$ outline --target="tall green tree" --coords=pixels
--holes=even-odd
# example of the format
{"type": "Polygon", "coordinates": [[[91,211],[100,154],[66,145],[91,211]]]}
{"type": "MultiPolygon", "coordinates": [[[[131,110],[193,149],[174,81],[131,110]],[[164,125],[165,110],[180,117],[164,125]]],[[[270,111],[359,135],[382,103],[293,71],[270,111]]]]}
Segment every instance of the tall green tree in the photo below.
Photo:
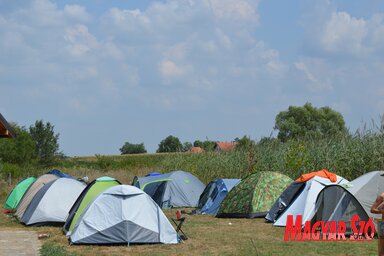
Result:
{"type": "Polygon", "coordinates": [[[30,126],[29,131],[31,136],[35,143],[35,147],[36,153],[39,158],[39,163],[45,165],[50,165],[55,162],[56,158],[59,154],[59,146],[58,142],[59,138],[59,134],[55,134],[54,130],[54,126],[49,122],[45,123],[41,120],[37,120],[33,126],[30,126]]]}
{"type": "Polygon", "coordinates": [[[144,143],[136,144],[134,144],[127,142],[119,149],[122,155],[125,154],[134,154],[147,153],[147,150],[145,148],[144,143]]]}
{"type": "Polygon", "coordinates": [[[338,134],[347,132],[343,116],[329,107],[323,107],[319,108],[313,107],[311,103],[306,103],[303,107],[289,106],[288,110],[280,112],[276,117],[274,130],[275,129],[279,131],[277,138],[282,141],[286,141],[290,139],[301,138],[307,136],[323,137],[326,136],[333,136],[338,134]]]}
{"type": "Polygon", "coordinates": [[[157,151],[158,153],[165,152],[178,152],[182,151],[183,147],[182,143],[180,142],[179,138],[178,138],[174,136],[170,135],[164,139],[160,142],[159,147],[157,151]]]}
{"type": "Polygon", "coordinates": [[[0,139],[0,159],[4,162],[21,165],[28,164],[32,164],[37,162],[37,157],[35,149],[35,143],[30,135],[28,131],[25,127],[19,127],[17,124],[13,123],[11,124],[17,135],[17,137],[13,139],[0,139]]]}

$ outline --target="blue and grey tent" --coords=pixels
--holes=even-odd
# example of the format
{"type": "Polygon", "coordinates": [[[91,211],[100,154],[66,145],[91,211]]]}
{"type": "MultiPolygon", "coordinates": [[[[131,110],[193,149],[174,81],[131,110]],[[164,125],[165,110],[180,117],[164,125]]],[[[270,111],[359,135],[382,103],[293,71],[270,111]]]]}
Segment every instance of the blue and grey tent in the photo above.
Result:
{"type": "Polygon", "coordinates": [[[206,187],[201,195],[199,199],[198,208],[197,212],[203,214],[215,214],[218,212],[221,203],[230,190],[240,182],[240,179],[223,179],[219,178],[210,182],[206,187]]]}
{"type": "Polygon", "coordinates": [[[205,186],[198,178],[191,174],[191,173],[179,170],[160,175],[144,177],[135,177],[132,185],[136,186],[151,196],[154,201],[162,208],[183,207],[197,207],[199,198],[205,187],[205,186]]]}
{"type": "Polygon", "coordinates": [[[35,195],[24,212],[20,222],[26,225],[34,225],[38,226],[45,225],[63,225],[65,222],[69,211],[82,191],[86,187],[84,183],[70,178],[60,178],[53,180],[41,187],[41,188],[35,195]]]}
{"type": "Polygon", "coordinates": [[[76,224],[70,236],[70,244],[133,244],[152,243],[175,244],[179,242],[177,233],[159,206],[143,191],[133,186],[125,185],[118,185],[109,188],[101,193],[85,210],[76,224]]]}

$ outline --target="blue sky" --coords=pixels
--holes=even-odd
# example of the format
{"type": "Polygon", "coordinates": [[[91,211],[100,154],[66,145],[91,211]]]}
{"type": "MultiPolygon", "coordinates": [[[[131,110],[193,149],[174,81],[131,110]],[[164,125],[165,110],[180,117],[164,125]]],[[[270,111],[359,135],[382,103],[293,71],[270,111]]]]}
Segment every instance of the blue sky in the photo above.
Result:
{"type": "Polygon", "coordinates": [[[40,119],[51,122],[60,136],[60,149],[69,156],[104,154],[120,154],[119,149],[125,142],[144,143],[149,152],[155,152],[160,141],[169,135],[178,136],[182,142],[206,139],[228,141],[247,135],[256,140],[277,132],[273,130],[275,116],[290,105],[298,106],[310,101],[316,107],[329,106],[342,114],[348,127],[353,131],[374,120],[377,124],[384,111],[384,2],[377,0],[367,1],[347,0],[330,1],[322,0],[307,1],[249,0],[168,0],[160,1],[138,0],[53,1],[45,0],[25,1],[20,0],[10,1],[0,0],[0,111],[6,119],[27,127],[40,119]]]}

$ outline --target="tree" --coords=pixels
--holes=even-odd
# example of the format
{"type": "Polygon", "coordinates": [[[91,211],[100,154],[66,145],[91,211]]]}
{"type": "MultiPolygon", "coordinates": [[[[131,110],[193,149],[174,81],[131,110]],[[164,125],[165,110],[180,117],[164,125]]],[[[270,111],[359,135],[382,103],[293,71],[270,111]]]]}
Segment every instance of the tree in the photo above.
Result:
{"type": "Polygon", "coordinates": [[[237,148],[247,148],[252,146],[256,144],[255,143],[249,136],[244,135],[240,140],[237,136],[234,141],[238,143],[236,147],[237,148]]]}
{"type": "Polygon", "coordinates": [[[192,143],[188,142],[184,142],[182,146],[182,150],[183,152],[187,152],[191,150],[192,146],[193,146],[192,143]]]}
{"type": "Polygon", "coordinates": [[[39,158],[40,164],[47,165],[53,164],[56,158],[59,154],[58,149],[59,151],[59,143],[58,145],[59,134],[55,134],[54,130],[54,126],[49,122],[45,123],[41,120],[36,121],[34,126],[30,126],[29,131],[31,136],[35,143],[35,147],[36,153],[39,158]]]}
{"type": "Polygon", "coordinates": [[[136,144],[134,144],[127,142],[118,150],[120,150],[122,155],[125,154],[134,154],[147,153],[147,150],[145,148],[144,143],[136,144]]]}
{"type": "Polygon", "coordinates": [[[20,127],[13,123],[11,124],[17,135],[17,137],[13,139],[0,139],[0,159],[5,162],[15,164],[21,164],[19,165],[27,164],[31,164],[36,163],[37,159],[35,148],[35,144],[27,129],[24,127],[20,127]]]}
{"type": "Polygon", "coordinates": [[[196,147],[200,147],[206,151],[213,151],[214,145],[215,147],[215,142],[208,140],[208,137],[206,140],[202,142],[203,141],[198,140],[194,141],[193,146],[196,147]]]}
{"type": "Polygon", "coordinates": [[[276,117],[274,129],[279,130],[278,137],[281,141],[286,141],[290,139],[301,138],[307,136],[313,136],[317,137],[332,136],[342,133],[346,133],[347,131],[343,117],[341,114],[333,110],[329,107],[323,107],[319,108],[313,107],[310,103],[306,103],[303,107],[289,106],[288,110],[280,112],[276,117]]]}
{"type": "Polygon", "coordinates": [[[202,149],[203,145],[203,142],[202,142],[199,140],[195,140],[193,144],[194,147],[201,147],[202,149]]]}
{"type": "Polygon", "coordinates": [[[158,153],[165,152],[179,152],[181,151],[183,146],[182,145],[179,139],[179,138],[170,135],[164,139],[160,142],[159,147],[157,151],[158,153]]]}

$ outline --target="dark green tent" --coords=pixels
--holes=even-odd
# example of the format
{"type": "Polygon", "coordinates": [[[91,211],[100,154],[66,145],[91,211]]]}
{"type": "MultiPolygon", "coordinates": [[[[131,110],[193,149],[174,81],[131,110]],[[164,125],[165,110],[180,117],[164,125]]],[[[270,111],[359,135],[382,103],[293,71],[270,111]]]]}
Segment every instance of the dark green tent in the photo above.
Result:
{"type": "Polygon", "coordinates": [[[265,217],[270,208],[287,186],[291,184],[293,180],[287,176],[276,172],[267,171],[265,172],[260,172],[254,173],[241,180],[241,182],[230,191],[223,201],[216,217],[227,218],[248,218],[265,217]]]}
{"type": "Polygon", "coordinates": [[[4,210],[8,210],[16,208],[23,196],[34,181],[35,183],[36,177],[30,177],[25,179],[24,179],[17,184],[10,193],[7,198],[4,206],[4,210]]]}

